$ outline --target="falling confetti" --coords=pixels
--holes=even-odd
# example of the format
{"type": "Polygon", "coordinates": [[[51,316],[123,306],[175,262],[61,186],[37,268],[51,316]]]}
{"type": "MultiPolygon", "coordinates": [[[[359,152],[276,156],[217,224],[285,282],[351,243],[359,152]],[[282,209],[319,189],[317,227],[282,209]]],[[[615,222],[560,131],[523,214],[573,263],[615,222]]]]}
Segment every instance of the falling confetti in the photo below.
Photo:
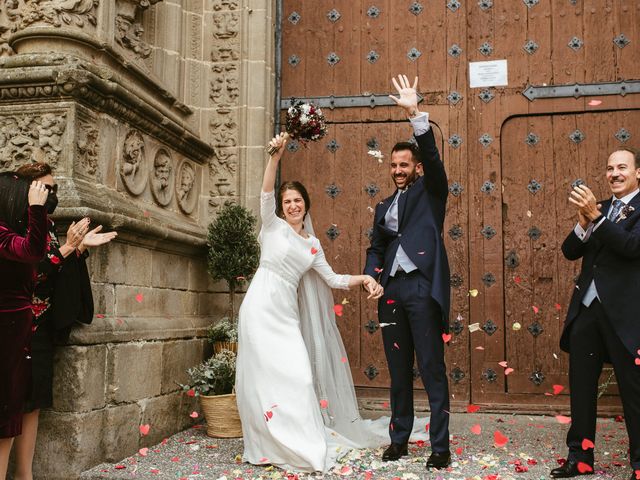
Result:
{"type": "Polygon", "coordinates": [[[583,450],[594,449],[595,447],[594,443],[590,440],[586,438],[582,440],[582,448],[583,450]]]}
{"type": "Polygon", "coordinates": [[[512,326],[512,328],[514,331],[518,331],[522,328],[520,323],[519,322],[515,322],[512,326]]]}
{"type": "Polygon", "coordinates": [[[341,317],[343,314],[343,305],[339,304],[335,304],[337,305],[334,305],[334,311],[335,315],[341,317]]]}
{"type": "Polygon", "coordinates": [[[393,346],[394,348],[398,350],[400,349],[399,345],[395,342],[394,341],[393,346]]]}
{"type": "Polygon", "coordinates": [[[470,332],[473,333],[473,332],[481,330],[481,328],[478,322],[471,324],[468,327],[470,332]]]}
{"type": "Polygon", "coordinates": [[[376,273],[380,273],[384,270],[381,268],[376,268],[378,267],[374,268],[374,270],[376,273]]]}
{"type": "Polygon", "coordinates": [[[577,467],[579,472],[582,474],[584,474],[588,472],[593,472],[593,468],[590,465],[583,462],[578,462],[578,463],[577,467]]]}
{"type": "Polygon", "coordinates": [[[312,247],[311,250],[311,254],[314,255],[318,253],[318,250],[314,247],[312,247]]]}
{"type": "Polygon", "coordinates": [[[391,304],[395,304],[396,302],[395,300],[391,299],[387,299],[386,302],[386,304],[391,305],[391,304]]]}
{"type": "Polygon", "coordinates": [[[138,293],[135,297],[136,302],[141,303],[142,303],[143,299],[143,294],[139,293],[138,293]]]}
{"type": "Polygon", "coordinates": [[[555,305],[554,305],[556,309],[556,310],[560,311],[562,307],[561,306],[559,303],[555,303],[555,305]]]}
{"type": "Polygon", "coordinates": [[[343,298],[342,302],[340,303],[343,305],[349,304],[350,303],[347,298],[343,298]]]}
{"type": "Polygon", "coordinates": [[[473,289],[469,290],[469,295],[472,297],[477,297],[478,293],[479,293],[477,289],[473,289]]]}
{"type": "Polygon", "coordinates": [[[150,429],[150,425],[149,424],[139,425],[139,430],[141,435],[145,436],[149,433],[150,429]]]}
{"type": "Polygon", "coordinates": [[[269,410],[264,413],[265,422],[266,421],[268,422],[273,416],[273,412],[269,410]]]}
{"type": "Polygon", "coordinates": [[[556,395],[557,395],[563,391],[565,387],[561,385],[554,384],[552,387],[553,389],[553,394],[556,395]]]}
{"type": "Polygon", "coordinates": [[[444,342],[445,343],[449,343],[453,335],[444,333],[442,334],[442,338],[444,342]]]}
{"type": "Polygon", "coordinates": [[[508,375],[514,371],[514,369],[509,367],[510,368],[506,368],[504,372],[505,376],[508,375]]]}
{"type": "Polygon", "coordinates": [[[379,326],[382,328],[384,328],[388,326],[392,326],[396,325],[395,321],[394,323],[379,323],[379,326]]]}
{"type": "Polygon", "coordinates": [[[474,348],[477,350],[484,350],[484,347],[482,346],[478,346],[474,348]]]}
{"type": "Polygon", "coordinates": [[[508,366],[508,365],[507,361],[500,361],[502,362],[498,362],[498,365],[504,368],[507,368],[508,366]]]}
{"type": "Polygon", "coordinates": [[[480,406],[479,406],[471,404],[467,406],[467,412],[470,413],[475,413],[479,411],[480,410],[480,406]]]}
{"type": "Polygon", "coordinates": [[[598,106],[602,104],[602,101],[600,100],[592,99],[594,100],[590,100],[588,103],[589,106],[598,106]]]}
{"type": "Polygon", "coordinates": [[[478,424],[474,424],[470,429],[471,432],[476,435],[480,435],[482,431],[482,429],[480,425],[478,424]]]}
{"type": "Polygon", "coordinates": [[[328,401],[324,399],[323,399],[318,403],[320,403],[320,407],[323,409],[326,409],[328,406],[328,401]]]}
{"type": "Polygon", "coordinates": [[[105,318],[105,315],[103,314],[96,314],[96,318],[105,318]]]}
{"type": "Polygon", "coordinates": [[[532,308],[535,314],[538,314],[539,312],[539,308],[537,306],[533,305],[532,308]]]}
{"type": "Polygon", "coordinates": [[[199,417],[199,416],[198,412],[194,411],[189,415],[189,416],[194,419],[199,417]]]}
{"type": "Polygon", "coordinates": [[[571,418],[566,416],[560,415],[556,415],[555,417],[559,424],[568,424],[571,422],[571,418]]]}
{"type": "Polygon", "coordinates": [[[149,449],[146,447],[139,449],[139,454],[142,456],[147,456],[148,452],[149,449]]]}

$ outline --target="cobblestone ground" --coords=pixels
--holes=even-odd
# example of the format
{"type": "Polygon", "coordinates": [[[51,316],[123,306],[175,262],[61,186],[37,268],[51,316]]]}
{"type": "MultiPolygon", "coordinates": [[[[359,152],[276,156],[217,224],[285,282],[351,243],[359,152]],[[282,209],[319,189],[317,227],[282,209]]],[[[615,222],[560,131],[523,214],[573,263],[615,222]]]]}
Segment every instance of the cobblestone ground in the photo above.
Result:
{"type": "MultiPolygon", "coordinates": [[[[242,439],[224,440],[207,437],[204,428],[199,425],[166,439],[159,444],[114,464],[102,464],[82,474],[81,479],[217,479],[221,480],[250,479],[308,479],[312,478],[343,479],[465,479],[496,480],[517,479],[546,479],[550,470],[556,467],[566,454],[564,440],[568,426],[560,423],[555,417],[502,414],[452,414],[451,424],[453,464],[449,469],[428,473],[423,466],[430,451],[429,446],[420,442],[410,445],[410,456],[399,461],[384,463],[380,461],[382,449],[354,451],[333,471],[323,476],[298,474],[271,467],[258,467],[240,462],[242,439]],[[495,431],[509,439],[502,448],[495,445],[495,431]]],[[[595,473],[590,479],[629,479],[632,473],[628,463],[628,442],[624,423],[613,418],[603,418],[598,421],[595,473]]]]}

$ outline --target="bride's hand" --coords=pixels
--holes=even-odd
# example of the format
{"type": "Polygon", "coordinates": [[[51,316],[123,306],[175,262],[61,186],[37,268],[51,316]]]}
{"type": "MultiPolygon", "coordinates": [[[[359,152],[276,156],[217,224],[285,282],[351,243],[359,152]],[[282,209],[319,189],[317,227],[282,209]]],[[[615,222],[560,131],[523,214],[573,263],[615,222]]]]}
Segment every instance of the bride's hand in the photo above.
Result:
{"type": "Polygon", "coordinates": [[[284,151],[284,148],[287,142],[287,135],[283,132],[274,137],[269,143],[269,146],[277,149],[271,156],[274,160],[279,161],[284,151]]]}
{"type": "Polygon", "coordinates": [[[370,275],[366,275],[363,281],[363,285],[369,293],[367,299],[378,299],[383,295],[384,291],[383,287],[379,284],[370,275]]]}

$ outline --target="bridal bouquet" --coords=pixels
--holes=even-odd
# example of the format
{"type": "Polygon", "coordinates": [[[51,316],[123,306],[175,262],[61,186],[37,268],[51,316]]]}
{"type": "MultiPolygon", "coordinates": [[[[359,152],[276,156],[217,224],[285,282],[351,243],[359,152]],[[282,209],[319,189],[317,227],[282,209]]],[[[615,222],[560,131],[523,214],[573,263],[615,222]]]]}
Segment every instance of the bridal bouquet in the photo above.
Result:
{"type": "MultiPolygon", "coordinates": [[[[320,108],[310,103],[304,103],[301,101],[292,101],[292,105],[288,108],[285,126],[285,138],[291,138],[299,141],[304,144],[310,141],[315,141],[319,140],[327,134],[327,127],[325,118],[320,108]]],[[[273,148],[269,147],[267,152],[271,155],[277,151],[273,148]]]]}

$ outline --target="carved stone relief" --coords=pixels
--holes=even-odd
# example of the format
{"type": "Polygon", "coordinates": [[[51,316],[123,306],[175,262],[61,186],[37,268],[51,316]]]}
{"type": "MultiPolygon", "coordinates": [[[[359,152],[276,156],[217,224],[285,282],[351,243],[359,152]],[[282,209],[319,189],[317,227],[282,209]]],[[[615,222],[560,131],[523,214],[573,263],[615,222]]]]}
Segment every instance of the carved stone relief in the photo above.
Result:
{"type": "Polygon", "coordinates": [[[210,84],[210,98],[215,106],[229,106],[236,105],[239,94],[238,64],[227,64],[223,65],[219,64],[211,66],[214,77],[210,84]]]}
{"type": "Polygon", "coordinates": [[[192,163],[184,159],[178,168],[176,178],[176,196],[178,205],[183,212],[190,215],[194,210],[198,200],[197,177],[196,170],[192,163]]]}
{"type": "Polygon", "coordinates": [[[232,177],[237,173],[238,157],[238,151],[234,148],[220,148],[215,150],[215,158],[210,163],[210,168],[213,176],[220,175],[227,178],[232,177]]]}
{"type": "Polygon", "coordinates": [[[96,126],[92,123],[88,121],[80,121],[77,134],[76,147],[76,159],[81,170],[85,173],[92,176],[96,173],[98,165],[98,152],[99,146],[98,142],[99,132],[96,126]]]}
{"type": "Polygon", "coordinates": [[[83,28],[88,24],[96,27],[96,9],[100,0],[6,0],[6,13],[12,23],[12,31],[18,31],[38,23],[45,23],[57,27],[65,25],[83,28]]]}
{"type": "Polygon", "coordinates": [[[117,43],[134,54],[135,58],[142,59],[150,57],[152,49],[143,39],[144,29],[140,21],[142,12],[154,4],[162,0],[117,0],[116,3],[118,11],[115,18],[115,39],[117,43]]]}
{"type": "Polygon", "coordinates": [[[238,13],[235,12],[215,13],[212,18],[212,29],[211,60],[214,62],[221,62],[238,60],[240,55],[239,30],[240,18],[238,13]]]}
{"type": "Polygon", "coordinates": [[[63,138],[67,124],[66,113],[46,113],[41,115],[28,114],[0,117],[0,168],[4,169],[12,165],[16,167],[29,162],[47,162],[55,169],[63,149],[63,138]]]}
{"type": "Polygon", "coordinates": [[[214,11],[229,10],[237,10],[239,7],[239,0],[213,0],[213,4],[212,7],[214,11]]]}
{"type": "Polygon", "coordinates": [[[11,31],[9,27],[10,23],[5,9],[6,5],[4,3],[0,3],[0,57],[9,56],[14,53],[8,42],[9,33],[11,31]]]}
{"type": "Polygon", "coordinates": [[[218,109],[216,115],[210,120],[210,130],[212,137],[211,139],[214,147],[233,147],[237,146],[237,133],[238,127],[235,118],[235,112],[233,112],[229,109],[218,109]]]}
{"type": "Polygon", "coordinates": [[[160,149],[156,154],[150,176],[150,180],[151,190],[154,198],[158,204],[164,207],[168,206],[173,196],[173,189],[171,188],[174,179],[173,168],[173,161],[170,152],[164,149],[160,149]]]}
{"type": "Polygon", "coordinates": [[[234,12],[226,12],[213,15],[213,35],[215,39],[222,40],[227,40],[237,37],[239,32],[239,14],[234,12]]]}
{"type": "Polygon", "coordinates": [[[122,179],[128,191],[134,195],[139,195],[145,190],[147,176],[146,173],[145,141],[141,134],[136,130],[130,130],[126,136],[123,147],[122,163],[120,173],[122,179]]]}

